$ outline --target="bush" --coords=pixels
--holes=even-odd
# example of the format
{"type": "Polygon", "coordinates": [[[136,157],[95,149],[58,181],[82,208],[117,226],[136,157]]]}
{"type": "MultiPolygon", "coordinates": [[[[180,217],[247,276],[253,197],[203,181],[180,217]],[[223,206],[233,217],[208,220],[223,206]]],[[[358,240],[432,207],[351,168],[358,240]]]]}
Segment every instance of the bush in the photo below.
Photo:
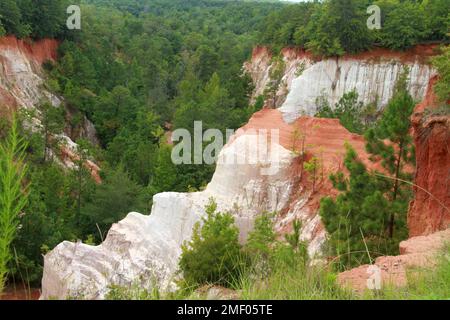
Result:
{"type": "Polygon", "coordinates": [[[209,283],[226,286],[230,286],[233,281],[239,276],[241,267],[243,262],[243,256],[241,252],[241,247],[238,240],[239,230],[234,224],[234,219],[230,213],[224,213],[216,212],[217,206],[212,198],[206,208],[206,216],[202,220],[203,226],[199,222],[194,226],[193,235],[191,241],[182,245],[182,254],[179,263],[180,270],[182,271],[186,284],[193,286],[209,283]]]}
{"type": "Polygon", "coordinates": [[[258,257],[259,258],[268,258],[271,251],[271,247],[276,239],[276,235],[273,229],[273,223],[272,218],[274,214],[263,213],[263,214],[257,217],[254,224],[254,228],[249,235],[247,243],[245,248],[249,255],[258,257]]]}

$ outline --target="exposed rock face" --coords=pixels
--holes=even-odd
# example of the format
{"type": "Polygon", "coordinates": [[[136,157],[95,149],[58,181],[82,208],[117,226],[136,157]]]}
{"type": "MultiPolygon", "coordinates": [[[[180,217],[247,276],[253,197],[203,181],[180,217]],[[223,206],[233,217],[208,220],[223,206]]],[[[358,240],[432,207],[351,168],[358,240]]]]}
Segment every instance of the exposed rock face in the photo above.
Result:
{"type": "MultiPolygon", "coordinates": [[[[239,228],[241,241],[245,240],[256,216],[264,211],[277,211],[276,229],[280,234],[290,231],[293,219],[300,219],[303,223],[301,238],[309,241],[308,251],[311,256],[318,254],[325,239],[325,232],[317,213],[320,199],[326,195],[337,195],[328,178],[329,173],[344,169],[345,142],[350,143],[368,167],[373,166],[366,155],[363,137],[348,132],[336,119],[319,119],[306,116],[298,117],[303,106],[309,108],[306,113],[311,114],[314,110],[309,102],[320,93],[315,89],[320,86],[331,99],[338,96],[337,90],[345,91],[355,85],[365,99],[376,95],[377,90],[383,90],[383,100],[392,92],[393,80],[386,85],[380,82],[397,77],[402,59],[396,54],[392,58],[401,62],[386,63],[370,62],[373,57],[355,57],[347,62],[345,72],[341,71],[335,87],[326,77],[327,68],[338,68],[332,60],[322,62],[319,66],[302,50],[287,49],[283,51],[286,64],[285,83],[279,91],[277,101],[281,104],[287,94],[287,99],[281,109],[264,109],[254,114],[247,125],[237,131],[220,153],[215,174],[205,191],[193,193],[162,193],[155,196],[151,216],[145,216],[132,212],[123,220],[113,226],[102,245],[94,247],[78,243],[63,242],[45,256],[42,298],[63,298],[70,296],[98,299],[103,299],[111,284],[127,285],[137,282],[146,288],[157,284],[162,290],[172,288],[183,241],[191,238],[192,227],[204,214],[204,207],[210,197],[215,197],[219,210],[232,212],[239,228]],[[319,171],[314,193],[311,178],[305,173],[301,174],[301,139],[299,135],[304,137],[306,161],[313,155],[319,157],[323,170],[319,171]],[[272,129],[277,130],[278,139],[272,137],[265,146],[257,136],[264,130],[270,135],[272,129]],[[302,75],[308,75],[309,82],[306,87],[294,83],[303,83],[302,75]],[[383,78],[377,78],[376,70],[383,70],[383,78]],[[382,89],[370,89],[370,81],[382,89]],[[310,91],[315,93],[310,96],[303,95],[310,91]]],[[[256,85],[255,97],[264,91],[269,80],[270,56],[266,48],[255,49],[253,60],[245,65],[256,85]]],[[[420,85],[423,80],[427,83],[432,71],[425,65],[413,62],[417,69],[410,86],[420,100],[424,93],[420,85]]]]}
{"type": "MultiPolygon", "coordinates": [[[[2,37],[0,40],[0,116],[8,116],[10,112],[19,109],[24,109],[35,112],[35,117],[29,125],[33,130],[37,130],[41,127],[40,116],[40,112],[36,107],[45,99],[51,102],[54,107],[65,107],[63,101],[57,96],[44,88],[44,81],[42,69],[42,64],[47,61],[54,61],[57,57],[58,42],[56,40],[46,39],[35,42],[23,40],[19,40],[14,37],[2,37]]],[[[61,140],[65,142],[59,155],[59,151],[53,151],[56,155],[66,167],[74,167],[75,153],[77,145],[73,142],[72,138],[85,137],[95,144],[97,141],[95,129],[93,125],[88,119],[84,118],[77,134],[71,134],[70,130],[66,130],[66,133],[61,135],[61,140]]],[[[100,182],[100,178],[98,174],[99,168],[89,161],[86,165],[91,171],[96,180],[100,182]]]]}
{"type": "Polygon", "coordinates": [[[132,213],[112,227],[102,245],[94,247],[79,243],[63,242],[45,256],[44,276],[42,282],[43,298],[75,296],[90,299],[103,299],[110,284],[129,285],[136,282],[147,288],[157,284],[162,290],[174,288],[173,282],[183,241],[190,239],[193,225],[204,215],[204,207],[211,196],[216,200],[219,210],[231,211],[241,232],[240,239],[244,241],[253,225],[254,218],[263,211],[276,211],[280,213],[277,219],[276,227],[280,234],[288,230],[293,219],[300,218],[303,222],[302,238],[310,241],[309,251],[311,255],[318,253],[325,238],[325,233],[317,215],[318,201],[324,195],[332,192],[327,177],[329,172],[337,170],[343,162],[345,140],[361,153],[364,160],[368,161],[364,149],[364,140],[359,136],[351,134],[335,120],[303,117],[294,124],[286,124],[278,110],[265,109],[255,114],[247,125],[237,132],[220,153],[216,171],[205,191],[193,193],[163,193],[155,196],[151,216],[132,213]],[[313,195],[310,188],[311,183],[306,174],[300,182],[298,176],[298,159],[293,153],[293,132],[297,129],[304,130],[309,153],[321,151],[325,175],[317,183],[317,190],[313,195]],[[257,138],[258,129],[279,129],[279,141],[269,140],[266,153],[257,138]]]}
{"type": "MultiPolygon", "coordinates": [[[[288,93],[290,92],[293,80],[305,69],[311,67],[314,61],[310,54],[300,49],[294,48],[284,48],[281,53],[285,66],[283,77],[277,93],[275,107],[281,106],[285,100],[288,93]]],[[[253,103],[257,97],[264,94],[264,91],[271,81],[270,75],[270,71],[273,66],[272,55],[269,49],[265,47],[257,47],[253,50],[252,59],[244,64],[244,71],[248,73],[251,77],[255,87],[251,99],[253,103]]]]}
{"type": "Polygon", "coordinates": [[[44,61],[56,59],[57,42],[54,40],[43,40],[30,44],[22,40],[18,40],[13,37],[0,38],[0,107],[23,107],[29,109],[34,109],[34,106],[38,104],[42,98],[46,97],[56,106],[60,105],[60,101],[57,97],[42,89],[43,79],[41,76],[41,65],[44,61]]]}
{"type": "MultiPolygon", "coordinates": [[[[326,98],[332,107],[344,94],[355,89],[359,95],[359,100],[366,104],[373,103],[377,104],[378,109],[382,109],[392,96],[396,81],[406,65],[409,69],[408,88],[412,96],[417,100],[421,100],[425,94],[428,83],[433,74],[432,68],[423,62],[425,56],[430,53],[428,48],[417,48],[406,53],[394,53],[384,50],[376,50],[368,54],[315,61],[306,53],[298,49],[286,49],[281,52],[286,66],[285,73],[277,95],[285,98],[277,98],[277,106],[281,106],[280,110],[283,114],[285,120],[291,122],[303,115],[314,115],[316,111],[316,100],[320,97],[326,98]]],[[[263,93],[266,86],[270,81],[269,76],[272,65],[270,52],[266,49],[260,47],[255,49],[251,61],[244,66],[245,70],[251,75],[256,87],[253,98],[263,93]]]]}
{"type": "Polygon", "coordinates": [[[433,79],[430,83],[427,95],[423,102],[416,107],[415,112],[412,118],[414,130],[414,140],[416,148],[416,169],[415,184],[422,188],[414,187],[415,197],[413,202],[411,203],[408,215],[408,224],[410,236],[426,235],[450,227],[450,117],[446,115],[433,114],[436,105],[436,100],[431,89],[436,79],[433,79]]]}
{"type": "Polygon", "coordinates": [[[173,287],[174,274],[176,270],[182,242],[190,237],[193,225],[199,218],[196,212],[201,213],[200,207],[204,199],[199,194],[186,194],[164,193],[155,196],[151,217],[136,213],[131,213],[124,219],[112,227],[102,245],[95,247],[80,243],[63,242],[50,253],[45,256],[45,268],[42,283],[42,298],[61,298],[74,297],[86,299],[102,299],[108,290],[108,285],[114,284],[123,285],[138,284],[145,288],[151,288],[156,282],[162,289],[169,290],[173,287]]]}
{"type": "MultiPolygon", "coordinates": [[[[407,270],[413,267],[431,267],[435,264],[440,252],[450,241],[450,229],[425,236],[414,237],[400,243],[400,249],[401,255],[397,256],[385,256],[377,258],[374,265],[378,267],[381,271],[381,288],[386,286],[401,287],[407,285],[407,270]]],[[[339,274],[338,281],[342,286],[350,288],[358,293],[362,293],[368,289],[367,283],[369,279],[373,274],[369,265],[364,265],[339,274]]]]}

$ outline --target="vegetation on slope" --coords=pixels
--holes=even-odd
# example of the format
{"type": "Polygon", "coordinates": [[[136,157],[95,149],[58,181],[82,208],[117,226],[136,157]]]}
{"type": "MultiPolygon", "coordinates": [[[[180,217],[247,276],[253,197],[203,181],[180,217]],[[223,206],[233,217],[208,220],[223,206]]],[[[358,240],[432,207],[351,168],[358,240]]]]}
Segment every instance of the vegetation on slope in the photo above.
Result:
{"type": "MultiPolygon", "coordinates": [[[[447,39],[448,15],[444,0],[426,1],[409,1],[387,0],[371,1],[355,0],[315,2],[292,5],[227,1],[141,0],[82,0],[82,30],[69,30],[65,27],[67,0],[2,0],[0,4],[0,35],[12,34],[22,38],[56,37],[61,40],[58,63],[45,63],[49,78],[46,87],[65,98],[69,108],[77,111],[69,126],[76,127],[85,116],[95,124],[101,143],[96,147],[87,141],[79,140],[78,156],[83,160],[93,156],[101,164],[103,185],[96,185],[80,160],[73,170],[66,172],[57,163],[57,159],[47,151],[58,149],[58,140],[49,138],[62,132],[61,120],[65,117],[45,101],[38,106],[43,118],[42,132],[31,132],[24,126],[19,133],[28,141],[26,160],[29,167],[26,177],[31,183],[28,201],[20,218],[20,228],[11,247],[16,257],[9,265],[11,280],[39,283],[42,270],[42,255],[62,241],[81,239],[90,243],[99,243],[112,223],[121,219],[129,211],[149,212],[152,197],[156,192],[199,190],[209,181],[214,169],[212,165],[191,165],[175,166],[170,160],[171,147],[165,139],[165,131],[178,128],[193,130],[193,120],[203,120],[203,128],[237,128],[247,121],[254,108],[248,105],[248,96],[252,89],[250,78],[241,75],[241,65],[249,57],[252,47],[257,43],[269,45],[276,50],[289,45],[300,45],[320,55],[338,55],[366,50],[375,44],[404,49],[422,41],[447,39]],[[383,15],[383,28],[378,31],[367,31],[365,9],[371,2],[380,5],[383,15]]],[[[354,109],[358,99],[348,94],[332,115],[359,133],[367,128],[358,123],[361,115],[348,117],[347,108],[354,109]]],[[[442,76],[436,90],[443,100],[446,94],[446,67],[448,59],[438,57],[435,62],[442,76]]],[[[1,127],[0,137],[6,136],[9,128],[1,127]]]]}

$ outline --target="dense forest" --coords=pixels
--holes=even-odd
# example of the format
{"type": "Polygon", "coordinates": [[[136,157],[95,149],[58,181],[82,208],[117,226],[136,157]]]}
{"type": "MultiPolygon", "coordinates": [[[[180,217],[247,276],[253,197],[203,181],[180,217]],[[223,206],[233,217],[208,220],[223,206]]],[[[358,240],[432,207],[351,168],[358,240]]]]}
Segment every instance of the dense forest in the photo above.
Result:
{"type": "MultiPolygon", "coordinates": [[[[284,46],[302,46],[317,55],[334,56],[364,51],[376,46],[402,50],[425,41],[447,41],[449,22],[448,0],[418,1],[383,0],[336,0],[295,4],[260,2],[191,0],[89,0],[81,1],[82,15],[82,30],[69,30],[65,27],[67,0],[2,0],[0,4],[0,35],[13,34],[20,38],[56,38],[61,40],[58,62],[44,64],[48,77],[45,87],[65,99],[67,106],[77,114],[70,118],[69,126],[76,127],[84,116],[94,123],[99,139],[98,146],[80,138],[80,162],[74,170],[66,173],[46,152],[48,146],[59,142],[48,140],[48,135],[56,135],[65,129],[61,124],[66,117],[62,110],[53,108],[45,100],[38,108],[42,112],[46,134],[32,133],[21,127],[19,134],[27,139],[26,160],[28,166],[27,179],[31,182],[28,199],[20,222],[21,228],[12,245],[15,258],[10,261],[12,278],[37,284],[41,277],[43,254],[63,240],[82,240],[89,243],[99,243],[111,225],[131,211],[149,213],[153,194],[164,191],[189,191],[203,189],[210,179],[215,167],[208,165],[175,165],[170,161],[171,146],[166,139],[165,132],[178,128],[193,130],[193,120],[203,120],[203,128],[235,129],[243,125],[262,104],[249,105],[249,96],[253,88],[249,77],[242,74],[242,63],[249,58],[252,49],[256,44],[268,45],[276,53],[284,46]],[[369,30],[366,26],[368,4],[374,3],[382,8],[382,30],[369,30]],[[103,184],[95,185],[81,160],[93,157],[100,166],[103,184]]],[[[381,189],[380,194],[390,192],[392,188],[374,179],[369,179],[350,149],[346,163],[366,185],[367,206],[380,200],[367,190],[381,189]]],[[[362,191],[346,186],[342,176],[335,176],[333,181],[346,192],[345,205],[355,205],[362,191]]],[[[375,138],[386,139],[373,128],[365,134],[372,139],[372,153],[384,151],[375,138]]],[[[326,199],[323,208],[334,208],[323,216],[343,215],[344,207],[335,206],[332,199],[326,199]]],[[[405,207],[408,190],[399,190],[399,200],[394,205],[405,207]]],[[[390,126],[388,117],[380,125],[390,126]]],[[[400,89],[398,99],[406,99],[400,89]]],[[[358,127],[359,134],[367,130],[358,127]]]]}

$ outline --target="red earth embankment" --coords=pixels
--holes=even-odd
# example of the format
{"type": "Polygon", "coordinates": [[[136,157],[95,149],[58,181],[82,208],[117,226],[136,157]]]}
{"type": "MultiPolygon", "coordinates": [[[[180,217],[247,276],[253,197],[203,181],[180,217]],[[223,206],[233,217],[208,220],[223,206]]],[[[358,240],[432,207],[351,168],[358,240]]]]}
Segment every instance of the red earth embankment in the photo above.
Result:
{"type": "Polygon", "coordinates": [[[450,227],[450,115],[443,113],[435,112],[439,106],[437,99],[433,92],[433,86],[438,78],[433,78],[430,82],[425,99],[416,107],[412,120],[414,131],[414,141],[416,149],[416,156],[415,195],[414,199],[411,203],[408,215],[408,224],[410,236],[426,235],[437,231],[446,229],[450,227]]]}

